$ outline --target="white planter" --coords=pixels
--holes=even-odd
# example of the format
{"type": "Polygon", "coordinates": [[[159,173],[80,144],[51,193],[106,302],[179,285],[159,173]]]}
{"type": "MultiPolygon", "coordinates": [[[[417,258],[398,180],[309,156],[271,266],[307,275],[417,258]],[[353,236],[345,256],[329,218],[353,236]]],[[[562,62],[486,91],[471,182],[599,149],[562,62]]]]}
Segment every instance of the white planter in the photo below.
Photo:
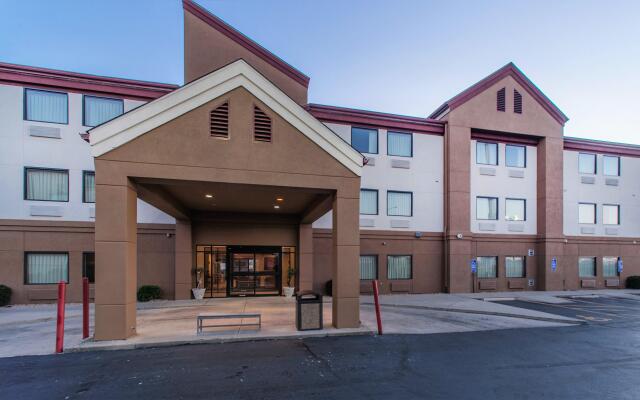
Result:
{"type": "Polygon", "coordinates": [[[193,288],[192,291],[193,295],[196,300],[201,300],[204,298],[205,290],[204,288],[201,289],[197,288],[193,288]]]}
{"type": "Polygon", "coordinates": [[[283,292],[285,297],[290,298],[292,298],[294,294],[295,290],[295,287],[283,287],[283,292]]]}

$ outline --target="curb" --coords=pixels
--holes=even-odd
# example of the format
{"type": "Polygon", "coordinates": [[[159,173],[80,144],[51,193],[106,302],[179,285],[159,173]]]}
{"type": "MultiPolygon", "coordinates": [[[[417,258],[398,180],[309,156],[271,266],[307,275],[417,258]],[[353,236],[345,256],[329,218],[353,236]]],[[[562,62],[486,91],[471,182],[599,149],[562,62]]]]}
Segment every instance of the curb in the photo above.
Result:
{"type": "MultiPolygon", "coordinates": [[[[422,306],[389,304],[380,304],[381,307],[398,308],[403,308],[425,310],[436,311],[453,312],[471,314],[496,316],[542,321],[547,322],[562,323],[576,325],[583,325],[588,323],[585,321],[574,319],[554,318],[546,317],[528,316],[519,314],[474,310],[455,309],[451,308],[422,306]]],[[[361,305],[374,306],[374,303],[361,303],[361,305]]]]}

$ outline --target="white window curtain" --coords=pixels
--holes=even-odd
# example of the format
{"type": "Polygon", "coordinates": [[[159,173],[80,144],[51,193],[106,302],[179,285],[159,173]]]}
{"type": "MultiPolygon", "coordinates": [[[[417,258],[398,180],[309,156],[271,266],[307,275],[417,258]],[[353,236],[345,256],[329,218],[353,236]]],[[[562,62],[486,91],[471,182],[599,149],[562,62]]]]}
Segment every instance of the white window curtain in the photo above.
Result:
{"type": "Polygon", "coordinates": [[[27,200],[62,201],[68,201],[68,171],[64,170],[28,169],[27,169],[26,176],[26,188],[27,200]]]}
{"type": "Polygon", "coordinates": [[[84,189],[84,203],[95,203],[95,172],[84,172],[84,181],[83,185],[84,189]]]}
{"type": "Polygon", "coordinates": [[[618,274],[617,267],[618,257],[603,257],[603,276],[606,277],[616,277],[618,274]]]}
{"type": "Polygon", "coordinates": [[[620,158],[615,156],[603,156],[603,174],[609,176],[620,176],[620,158]]]}
{"type": "Polygon", "coordinates": [[[581,224],[596,224],[596,204],[582,203],[579,205],[579,209],[578,222],[581,224]]]}
{"type": "Polygon", "coordinates": [[[412,193],[404,192],[393,192],[389,191],[387,194],[387,206],[388,210],[387,214],[390,216],[412,216],[412,193]]]}
{"type": "Polygon", "coordinates": [[[596,277],[596,263],[595,258],[591,257],[579,257],[579,277],[596,277]]]}
{"type": "Polygon", "coordinates": [[[412,273],[411,256],[388,256],[387,261],[387,273],[388,279],[411,279],[412,273]]]}
{"type": "Polygon", "coordinates": [[[515,167],[524,168],[526,165],[526,147],[522,146],[512,145],[506,145],[505,150],[506,156],[505,158],[507,167],[515,167]]]}
{"type": "Polygon", "coordinates": [[[497,209],[498,205],[497,198],[477,197],[476,204],[476,219],[481,220],[497,220],[497,209]]]}
{"type": "Polygon", "coordinates": [[[124,109],[123,100],[117,99],[100,98],[89,96],[84,96],[84,126],[96,126],[101,124],[122,114],[124,109]]]}
{"type": "Polygon", "coordinates": [[[374,255],[368,255],[364,256],[360,256],[360,280],[373,280],[377,279],[377,257],[374,255]]]}
{"type": "Polygon", "coordinates": [[[619,225],[619,205],[603,205],[602,212],[603,210],[602,220],[603,224],[608,225],[619,225]]]}
{"type": "Polygon", "coordinates": [[[68,120],[68,99],[66,93],[60,93],[28,89],[25,91],[26,99],[26,119],[32,121],[56,123],[66,124],[68,120]]]}
{"type": "Polygon", "coordinates": [[[477,274],[478,278],[497,278],[497,257],[477,257],[477,274]]]}
{"type": "Polygon", "coordinates": [[[492,143],[476,142],[476,163],[481,164],[498,165],[497,156],[498,146],[496,143],[492,143]]]}
{"type": "Polygon", "coordinates": [[[27,284],[54,284],[60,281],[68,282],[68,254],[42,253],[27,253],[27,284]]]}
{"type": "Polygon", "coordinates": [[[525,272],[524,263],[525,265],[524,257],[520,256],[515,256],[511,257],[506,257],[505,260],[506,274],[507,278],[521,278],[525,276],[525,272]]]}
{"type": "Polygon", "coordinates": [[[525,221],[525,203],[526,203],[524,199],[505,199],[505,219],[509,221],[525,221]]]}
{"type": "Polygon", "coordinates": [[[378,213],[378,192],[375,190],[360,190],[360,214],[374,215],[378,213]]]}
{"type": "Polygon", "coordinates": [[[596,154],[579,153],[579,173],[588,174],[596,174],[596,154]]]}
{"type": "Polygon", "coordinates": [[[412,157],[412,134],[408,133],[387,132],[387,147],[388,145],[387,151],[388,155],[397,156],[412,157]]]}

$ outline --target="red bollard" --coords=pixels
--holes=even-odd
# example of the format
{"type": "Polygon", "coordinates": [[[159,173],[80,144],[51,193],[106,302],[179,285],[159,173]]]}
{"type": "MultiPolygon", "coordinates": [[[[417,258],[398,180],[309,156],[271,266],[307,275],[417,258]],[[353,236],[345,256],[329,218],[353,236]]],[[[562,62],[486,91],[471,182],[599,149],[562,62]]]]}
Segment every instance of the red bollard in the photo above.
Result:
{"type": "Polygon", "coordinates": [[[84,277],[83,280],[83,339],[87,339],[89,336],[89,281],[87,277],[84,277]]]}
{"type": "Polygon", "coordinates": [[[377,322],[378,334],[380,335],[384,334],[383,333],[380,308],[379,299],[379,294],[378,283],[377,279],[372,281],[373,288],[375,307],[377,322]]]}
{"type": "Polygon", "coordinates": [[[64,326],[65,304],[66,284],[64,281],[60,281],[58,285],[58,296],[57,319],[56,334],[56,338],[55,353],[63,353],[64,331],[64,326]]]}

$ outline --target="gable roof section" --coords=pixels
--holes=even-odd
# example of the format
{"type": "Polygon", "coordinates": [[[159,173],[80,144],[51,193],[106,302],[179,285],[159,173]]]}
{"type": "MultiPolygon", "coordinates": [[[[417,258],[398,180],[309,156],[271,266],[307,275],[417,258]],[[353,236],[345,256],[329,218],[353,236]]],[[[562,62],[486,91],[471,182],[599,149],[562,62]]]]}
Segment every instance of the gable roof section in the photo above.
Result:
{"type": "Polygon", "coordinates": [[[183,0],[183,9],[189,12],[198,18],[245,48],[271,65],[308,89],[310,78],[277,56],[254,41],[231,26],[192,0],[183,0]]]}
{"type": "Polygon", "coordinates": [[[446,102],[430,115],[429,118],[440,118],[447,112],[455,109],[505,77],[510,76],[515,80],[559,123],[563,125],[568,121],[568,117],[532,82],[526,76],[514,63],[511,62],[490,75],[460,93],[446,102]]]}
{"type": "Polygon", "coordinates": [[[243,87],[303,134],[323,149],[355,174],[361,176],[364,157],[303,108],[247,63],[243,60],[238,60],[182,87],[160,98],[141,106],[90,130],[90,138],[93,156],[98,157],[204,104],[221,96],[238,87],[243,87]]]}

